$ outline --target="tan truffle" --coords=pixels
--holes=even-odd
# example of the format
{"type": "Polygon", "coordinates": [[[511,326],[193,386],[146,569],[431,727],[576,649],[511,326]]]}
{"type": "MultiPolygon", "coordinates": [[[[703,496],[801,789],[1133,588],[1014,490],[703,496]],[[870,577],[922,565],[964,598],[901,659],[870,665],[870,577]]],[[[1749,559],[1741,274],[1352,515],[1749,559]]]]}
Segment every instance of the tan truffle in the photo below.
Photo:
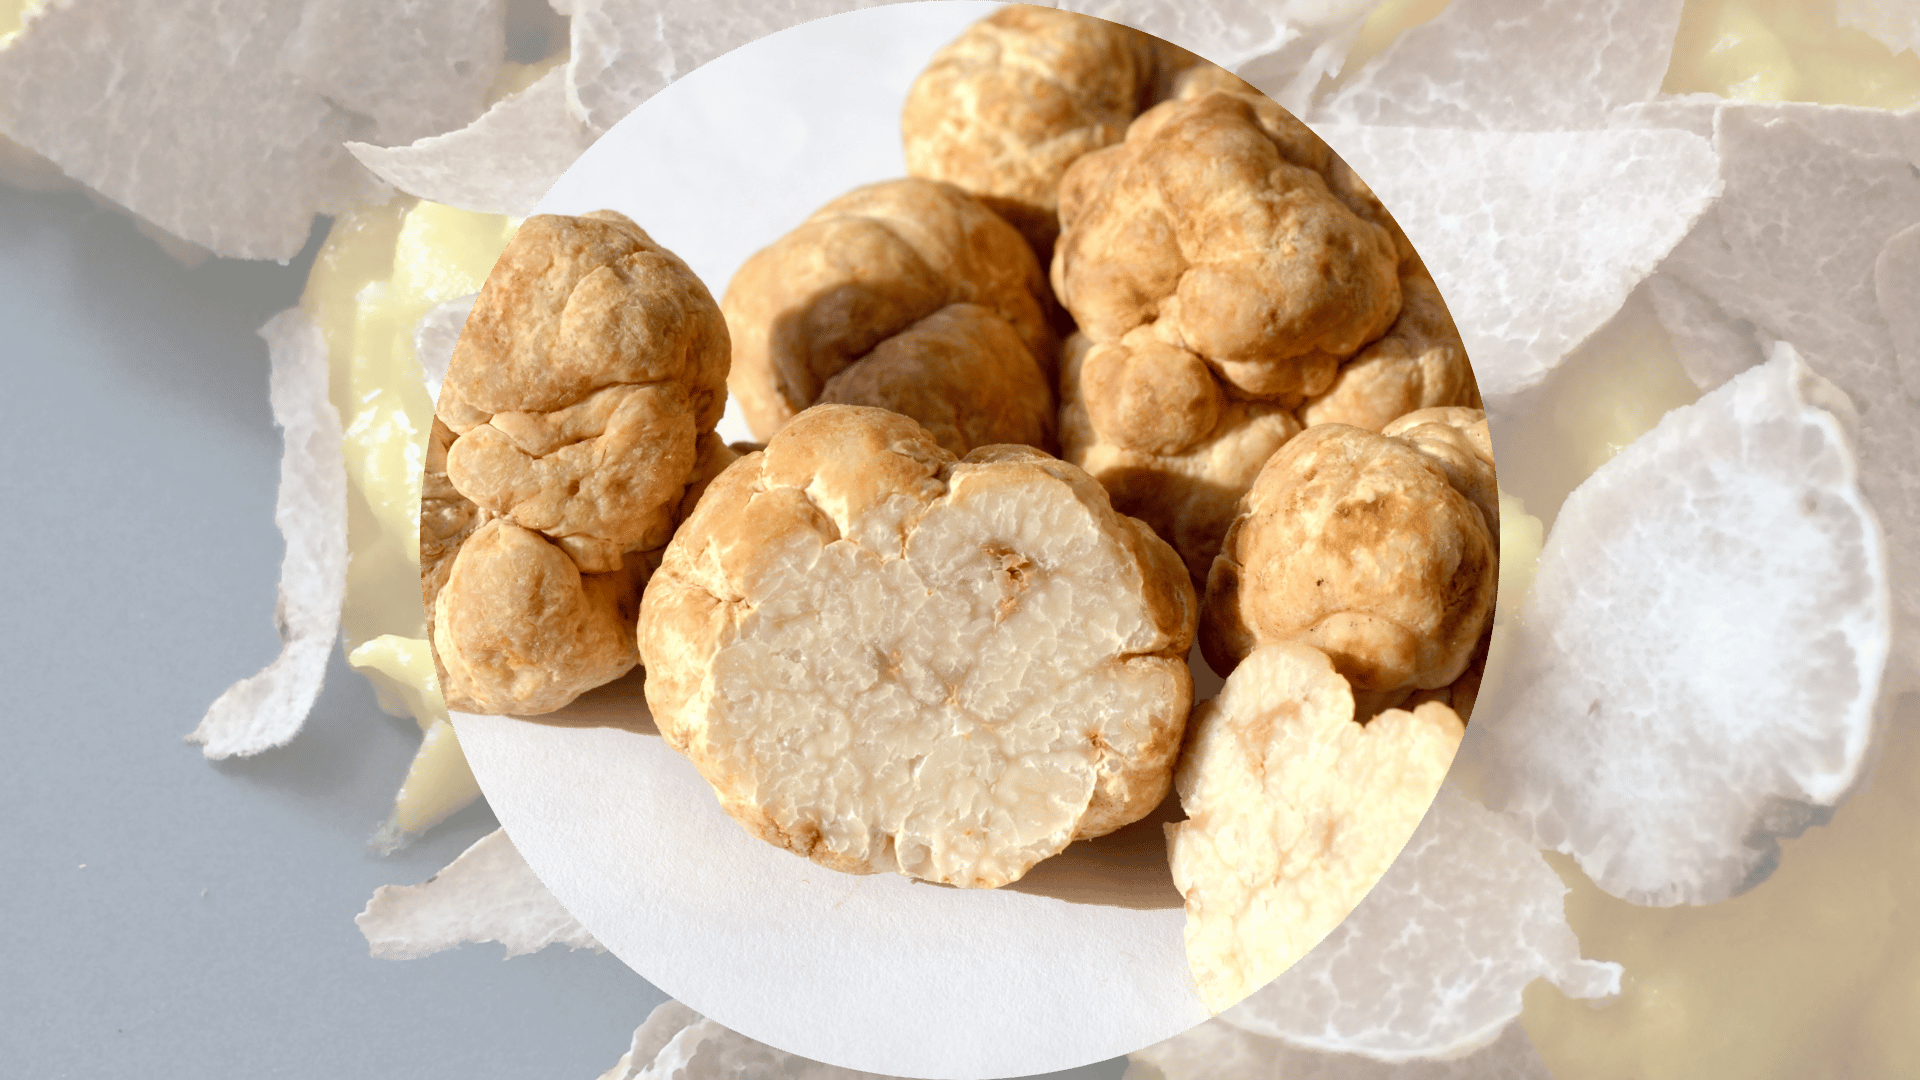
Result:
{"type": "Polygon", "coordinates": [[[1078,469],[1026,447],[994,445],[957,460],[909,418],[871,408],[823,405],[807,411],[719,477],[671,543],[646,591],[639,622],[647,698],[664,738],[693,761],[728,812],[755,836],[847,873],[890,871],[965,887],[1002,886],[1076,839],[1104,834],[1149,813],[1166,795],[1193,688],[1185,657],[1192,641],[1196,600],[1173,552],[1141,523],[1114,512],[1102,488],[1078,469]]]}
{"type": "MultiPolygon", "coordinates": [[[[1402,266],[1417,272],[1419,263],[1369,189],[1302,123],[1228,74],[1194,69],[1182,91],[1192,95],[1162,103],[1135,120],[1124,143],[1087,155],[1071,166],[1060,186],[1061,235],[1051,270],[1056,292],[1092,343],[1086,362],[1063,370],[1062,453],[1112,485],[1120,468],[1133,475],[1161,471],[1184,492],[1181,509],[1158,513],[1179,518],[1175,546],[1202,582],[1237,501],[1262,461],[1248,458],[1253,444],[1272,449],[1301,426],[1274,418],[1330,391],[1342,364],[1385,335],[1402,315],[1402,266]],[[1085,427],[1064,413],[1083,407],[1085,427]],[[1248,421],[1261,424],[1258,433],[1239,430],[1248,421]],[[1226,403],[1246,403],[1232,417],[1226,403]]],[[[1120,500],[1132,513],[1148,513],[1129,496],[1120,500]]],[[[1427,327],[1425,308],[1407,329],[1427,327]]]]}
{"type": "Polygon", "coordinates": [[[421,535],[423,592],[443,690],[451,709],[531,715],[561,708],[581,692],[625,674],[638,660],[633,628],[641,589],[662,548],[703,484],[735,456],[711,431],[723,411],[729,342],[719,308],[691,270],[623,215],[605,210],[582,217],[535,216],[522,225],[487,279],[454,352],[436,411],[423,485],[421,535]]]}
{"type": "Polygon", "coordinates": [[[1125,376],[1140,362],[1135,356],[1107,357],[1107,353],[1128,353],[1124,345],[1099,346],[1077,333],[1064,349],[1059,430],[1063,457],[1083,468],[1108,489],[1117,510],[1142,519],[1179,552],[1197,589],[1202,588],[1242,495],[1268,459],[1302,429],[1294,413],[1282,405],[1210,395],[1191,374],[1195,363],[1186,361],[1184,387],[1179,372],[1144,371],[1136,383],[1113,387],[1114,375],[1125,376]],[[1094,420],[1092,402],[1099,401],[1107,416],[1117,412],[1130,429],[1126,438],[1104,438],[1094,420]],[[1126,439],[1149,437],[1141,428],[1153,428],[1148,449],[1134,448],[1126,439]],[[1092,393],[1085,368],[1093,360],[1092,393]]]}
{"type": "Polygon", "coordinates": [[[1453,406],[1480,408],[1482,403],[1461,337],[1432,279],[1423,270],[1401,275],[1403,302],[1400,315],[1384,337],[1370,345],[1340,367],[1328,389],[1304,403],[1297,412],[1304,425],[1339,423],[1377,431],[1404,414],[1427,408],[1453,406]]]}
{"type": "Polygon", "coordinates": [[[903,143],[910,174],[959,184],[1012,224],[1026,237],[1042,263],[1049,258],[1058,232],[1056,190],[1063,172],[1082,154],[1119,142],[1133,118],[1165,96],[1179,74],[1201,62],[1189,52],[1122,24],[1051,8],[1013,4],[975,24],[938,52],[910,89],[902,116],[903,143]]]}
{"type": "Polygon", "coordinates": [[[1226,673],[1259,644],[1300,641],[1325,651],[1361,697],[1363,714],[1400,703],[1416,690],[1444,687],[1462,676],[1492,612],[1497,574],[1497,500],[1490,452],[1484,445],[1484,417],[1472,410],[1445,409],[1415,414],[1380,434],[1342,425],[1318,425],[1294,438],[1262,468],[1227,534],[1209,577],[1202,628],[1202,647],[1213,670],[1226,673]]]}
{"type": "Polygon", "coordinates": [[[731,282],[721,303],[734,341],[730,387],[755,435],[766,440],[794,415],[831,394],[834,402],[898,409],[966,445],[948,447],[958,453],[997,442],[1035,442],[1051,446],[1052,380],[1059,345],[1047,321],[1051,300],[1041,268],[1013,228],[954,185],[909,178],[862,187],[827,204],[796,229],[746,261],[731,282]]]}
{"type": "Polygon", "coordinates": [[[1440,787],[1465,731],[1461,720],[1442,703],[1425,703],[1410,712],[1394,709],[1357,724],[1353,694],[1328,657],[1306,645],[1281,641],[1256,648],[1227,680],[1219,696],[1196,707],[1175,782],[1187,820],[1167,827],[1169,858],[1176,886],[1187,900],[1185,936],[1190,965],[1209,1009],[1219,1013],[1262,987],[1308,953],[1358,905],[1410,839],[1440,787]]]}

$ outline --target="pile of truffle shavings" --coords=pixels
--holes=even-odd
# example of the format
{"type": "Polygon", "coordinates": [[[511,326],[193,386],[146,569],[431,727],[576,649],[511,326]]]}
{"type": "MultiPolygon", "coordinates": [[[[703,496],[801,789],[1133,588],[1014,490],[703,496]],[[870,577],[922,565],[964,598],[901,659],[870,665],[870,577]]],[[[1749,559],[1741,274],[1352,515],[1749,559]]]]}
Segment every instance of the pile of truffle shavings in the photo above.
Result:
{"type": "MultiPolygon", "coordinates": [[[[1100,10],[1233,67],[1311,122],[1374,188],[1424,254],[1473,355],[1503,457],[1574,448],[1509,444],[1502,434],[1555,407],[1624,311],[1651,309],[1701,398],[1582,482],[1578,489],[1517,492],[1550,522],[1536,596],[1500,618],[1512,647],[1462,749],[1470,776],[1444,793],[1403,859],[1350,921],[1297,968],[1233,1012],[1135,1058],[1166,1075],[1373,1075],[1545,1075],[1520,1037],[1499,1035],[1524,984],[1543,974],[1572,994],[1603,996],[1614,973],[1577,958],[1537,845],[1568,851],[1603,885],[1646,901],[1709,902],[1764,878],[1774,836],[1802,829],[1860,783],[1886,692],[1910,684],[1920,603],[1919,331],[1909,299],[1920,292],[1920,118],[1913,112],[1662,95],[1680,0],[1456,0],[1367,61],[1329,81],[1373,4],[1115,5],[1100,10]],[[1422,856],[1474,838],[1511,858],[1481,886],[1448,880],[1422,856]],[[1436,947],[1410,952],[1366,932],[1375,906],[1422,904],[1436,947]],[[1700,671],[1719,618],[1742,622],[1741,668],[1700,671]],[[1676,686],[1725,699],[1705,726],[1656,706],[1676,686]],[[1558,736],[1592,712],[1609,718],[1608,736],[1571,753],[1558,736]],[[1711,590],[1766,595],[1764,627],[1711,590]],[[1655,609],[1623,610],[1605,583],[1629,579],[1655,609]],[[1511,898],[1523,878],[1536,911],[1517,938],[1511,898]],[[1378,1064],[1486,1047],[1448,1064],[1378,1064]],[[1765,699],[1739,680],[1755,669],[1770,676],[1765,699]],[[1686,610],[1697,621],[1664,625],[1648,616],[1686,610]],[[1662,783],[1685,756],[1686,783],[1662,783]],[[1460,993],[1420,992],[1458,978],[1460,993]]],[[[36,7],[0,51],[0,123],[16,178],[47,177],[46,162],[192,253],[287,259],[303,245],[315,216],[380,200],[389,186],[459,207],[521,214],[594,136],[676,75],[760,33],[857,4],[691,5],[637,19],[637,2],[574,0],[566,62],[482,113],[511,5],[232,5],[205,9],[222,33],[192,33],[178,3],[78,0],[36,7]],[[493,148],[524,144],[527,154],[503,170],[493,148]]],[[[203,730],[209,751],[253,752],[291,740],[312,701],[337,615],[345,523],[331,508],[324,394],[311,394],[312,333],[290,315],[272,324],[276,417],[289,432],[279,518],[290,539],[283,586],[284,655],[221,701],[258,702],[203,730]]],[[[361,925],[393,955],[471,940],[502,940],[519,949],[587,939],[493,836],[423,887],[400,922],[377,895],[361,925]]],[[[621,1076],[663,1056],[739,1053],[722,1035],[684,1017],[641,1030],[621,1076]]],[[[1892,1],[1845,0],[1836,12],[1896,48],[1916,43],[1912,12],[1892,1]]]]}

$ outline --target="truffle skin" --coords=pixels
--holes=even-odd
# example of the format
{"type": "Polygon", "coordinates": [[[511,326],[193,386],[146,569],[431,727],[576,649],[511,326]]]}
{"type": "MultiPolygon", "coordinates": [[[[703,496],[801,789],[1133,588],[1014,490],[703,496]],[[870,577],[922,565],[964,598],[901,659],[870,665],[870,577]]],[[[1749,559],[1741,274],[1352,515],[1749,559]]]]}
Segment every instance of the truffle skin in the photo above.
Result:
{"type": "Polygon", "coordinates": [[[820,400],[835,377],[876,359],[894,375],[848,374],[836,384],[836,402],[912,409],[915,420],[953,432],[955,415],[974,417],[979,439],[1012,443],[1031,430],[1030,414],[1052,412],[1058,341],[1048,323],[1052,303],[1043,272],[1014,228],[957,187],[931,180],[908,178],[861,187],[828,203],[793,231],[745,261],[721,300],[734,345],[729,385],[756,437],[766,440],[793,416],[820,400]],[[898,384],[929,377],[914,354],[921,349],[949,396],[940,401],[898,384]],[[1042,377],[1010,376],[1010,343],[1017,338],[1042,377]],[[1042,401],[1010,409],[1007,400],[1014,384],[1038,387],[1042,401]],[[968,335],[991,348],[983,355],[953,348],[962,323],[974,324],[968,335]],[[978,310],[926,323],[951,305],[970,305],[978,310]],[[979,325],[990,317],[1004,323],[1011,334],[989,332],[979,325]],[[909,341],[882,351],[883,343],[912,331],[909,341]]]}
{"type": "Polygon", "coordinates": [[[1043,7],[1016,4],[995,12],[940,50],[909,90],[902,116],[902,135],[910,174],[951,182],[969,191],[1022,232],[1043,264],[1050,256],[1058,230],[1056,189],[1065,170],[1083,154],[1121,141],[1134,117],[1164,96],[1177,76],[1200,62],[1194,55],[1132,28],[1090,16],[1043,7]]]}
{"type": "Polygon", "coordinates": [[[1400,314],[1386,335],[1342,365],[1328,388],[1302,405],[1297,412],[1303,424],[1339,423],[1378,431],[1400,416],[1426,408],[1456,406],[1479,409],[1483,405],[1459,332],[1430,276],[1423,270],[1403,270],[1401,281],[1403,302],[1400,314]]]}
{"type": "Polygon", "coordinates": [[[1340,424],[1317,425],[1294,438],[1261,469],[1209,574],[1202,630],[1202,648],[1213,670],[1226,674],[1257,645],[1285,640],[1309,644],[1327,653],[1361,698],[1363,714],[1401,702],[1417,690],[1444,687],[1462,676],[1492,612],[1497,574],[1497,499],[1490,451],[1486,449],[1484,416],[1473,410],[1443,409],[1412,414],[1378,434],[1340,424]]]}
{"type": "Polygon", "coordinates": [[[752,834],[839,872],[892,872],[969,888],[1004,885],[1075,840],[1101,835],[1148,814],[1166,795],[1193,688],[1185,660],[1195,624],[1195,598],[1175,554],[1143,524],[1113,511],[1102,488],[1079,470],[1027,447],[993,445],[956,460],[910,419],[878,409],[823,404],[807,411],[717,478],[668,548],[646,591],[638,623],[648,702],[664,738],[694,762],[726,810],[752,834]]]}
{"type": "Polygon", "coordinates": [[[1214,557],[1237,510],[1238,501],[1270,457],[1302,428],[1294,414],[1281,405],[1226,397],[1211,383],[1193,377],[1194,360],[1135,372],[1144,360],[1121,343],[1101,347],[1079,333],[1069,339],[1063,355],[1060,431],[1063,458],[1084,469],[1107,488],[1118,510],[1144,520],[1181,555],[1197,591],[1203,589],[1214,557]],[[1118,436],[1106,438],[1093,417],[1095,404],[1118,436]]]}
{"type": "Polygon", "coordinates": [[[429,635],[450,709],[529,715],[561,708],[581,692],[625,674],[637,661],[633,624],[644,579],[701,486],[735,456],[711,432],[724,407],[729,340],[718,306],[691,270],[620,213],[601,211],[581,217],[538,215],[522,224],[482,289],[455,350],[437,408],[424,476],[421,527],[422,579],[429,635]]]}
{"type": "Polygon", "coordinates": [[[1336,158],[1304,125],[1271,101],[1242,94],[1214,90],[1193,99],[1164,102],[1135,120],[1124,143],[1084,156],[1069,171],[1060,188],[1061,235],[1051,268],[1055,293],[1086,334],[1100,342],[1118,341],[1137,327],[1150,326],[1155,340],[1196,354],[1239,396],[1286,401],[1290,406],[1327,389],[1340,362],[1385,333],[1400,312],[1399,249],[1388,228],[1355,212],[1328,183],[1336,158]]]}

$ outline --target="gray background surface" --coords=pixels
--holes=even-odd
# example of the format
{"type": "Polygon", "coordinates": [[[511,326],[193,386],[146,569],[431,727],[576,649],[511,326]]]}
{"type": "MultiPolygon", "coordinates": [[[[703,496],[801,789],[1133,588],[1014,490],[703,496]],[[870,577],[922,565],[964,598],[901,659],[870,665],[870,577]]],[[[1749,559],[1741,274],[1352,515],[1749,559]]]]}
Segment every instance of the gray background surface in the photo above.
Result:
{"type": "MultiPolygon", "coordinates": [[[[0,760],[0,1072],[14,1076],[530,1078],[591,1080],[612,1064],[661,994],[610,956],[553,948],[503,964],[499,946],[473,946],[409,962],[374,961],[352,920],[378,885],[421,881],[495,826],[485,807],[470,808],[404,852],[382,858],[367,850],[418,741],[414,723],[382,714],[368,685],[336,655],[317,709],[293,745],[252,759],[211,764],[182,739],[226,685],[259,669],[278,651],[272,611],[283,544],[272,520],[280,443],[267,403],[268,357],[256,327],[298,297],[307,266],[216,261],[184,270],[119,217],[75,194],[43,195],[0,187],[0,684],[7,692],[7,749],[0,760]]],[[[1119,1059],[1056,1076],[1111,1080],[1125,1069],[1119,1059]]]]}

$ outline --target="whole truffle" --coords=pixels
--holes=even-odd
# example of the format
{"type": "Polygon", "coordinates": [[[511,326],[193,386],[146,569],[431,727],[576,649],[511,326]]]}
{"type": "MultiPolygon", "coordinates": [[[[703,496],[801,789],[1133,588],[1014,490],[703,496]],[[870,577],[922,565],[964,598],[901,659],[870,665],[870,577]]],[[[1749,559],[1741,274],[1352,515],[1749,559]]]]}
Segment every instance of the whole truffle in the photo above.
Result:
{"type": "Polygon", "coordinates": [[[765,440],[797,413],[820,401],[897,409],[937,431],[948,449],[958,454],[993,442],[1053,446],[1053,379],[1059,343],[1049,326],[1050,295],[1038,262],[1013,228],[956,186],[911,178],[862,187],[827,204],[793,231],[742,264],[721,302],[734,343],[729,385],[755,435],[765,440]]]}
{"type": "MultiPolygon", "coordinates": [[[[1063,370],[1063,454],[1108,485],[1143,488],[1142,475],[1160,472],[1178,493],[1171,539],[1201,582],[1236,505],[1264,458],[1251,458],[1252,446],[1271,450],[1301,427],[1295,410],[1332,389],[1342,365],[1385,336],[1403,315],[1402,271],[1418,272],[1418,261],[1370,190],[1304,125],[1271,101],[1197,67],[1185,82],[1187,95],[1162,103],[1136,119],[1123,143],[1081,157],[1060,185],[1061,234],[1050,272],[1057,294],[1089,340],[1085,362],[1063,370]]],[[[1423,307],[1406,332],[1425,331],[1432,315],[1423,307]]],[[[1146,512],[1127,496],[1128,512],[1146,512]]]]}
{"type": "Polygon", "coordinates": [[[522,224],[482,289],[455,349],[437,406],[422,492],[422,578],[432,643],[449,707],[466,711],[530,714],[561,708],[584,690],[621,676],[638,662],[632,626],[645,577],[700,486],[734,456],[712,432],[724,406],[729,340],[718,306],[687,266],[620,213],[601,211],[581,217],[535,216],[522,224]]]}
{"type": "Polygon", "coordinates": [[[1058,230],[1056,189],[1065,170],[1081,155],[1121,141],[1133,118],[1165,96],[1178,74],[1202,61],[1184,50],[1119,23],[1046,7],[1011,5],[975,24],[938,52],[910,89],[902,116],[903,143],[910,174],[959,184],[1020,230],[1041,260],[1049,258],[1058,230]]]}
{"type": "Polygon", "coordinates": [[[1303,424],[1339,423],[1378,431],[1401,416],[1426,408],[1457,406],[1480,408],[1483,404],[1459,332],[1430,276],[1422,269],[1403,270],[1401,282],[1403,301],[1400,314],[1386,335],[1341,365],[1329,387],[1303,404],[1297,412],[1303,424]]]}
{"type": "Polygon", "coordinates": [[[726,810],[752,834],[834,869],[854,873],[888,871],[969,888],[1004,885],[1075,840],[1101,835],[1148,814],[1166,795],[1193,688],[1186,658],[1194,634],[1195,598],[1175,554],[1144,525],[1113,510],[1104,491],[1081,471],[1029,448],[1001,445],[955,459],[909,418],[871,408],[824,405],[809,410],[717,478],[671,544],[646,590],[639,621],[647,700],[664,738],[696,764],[726,810]]]}
{"type": "Polygon", "coordinates": [[[1260,471],[1212,566],[1202,627],[1202,647],[1213,670],[1226,673],[1260,644],[1288,640],[1308,644],[1326,653],[1361,698],[1363,714],[1400,703],[1415,691],[1443,687],[1462,677],[1493,610],[1497,572],[1497,499],[1484,415],[1470,409],[1440,409],[1411,414],[1379,434],[1339,424],[1316,425],[1290,441],[1260,471]]]}

